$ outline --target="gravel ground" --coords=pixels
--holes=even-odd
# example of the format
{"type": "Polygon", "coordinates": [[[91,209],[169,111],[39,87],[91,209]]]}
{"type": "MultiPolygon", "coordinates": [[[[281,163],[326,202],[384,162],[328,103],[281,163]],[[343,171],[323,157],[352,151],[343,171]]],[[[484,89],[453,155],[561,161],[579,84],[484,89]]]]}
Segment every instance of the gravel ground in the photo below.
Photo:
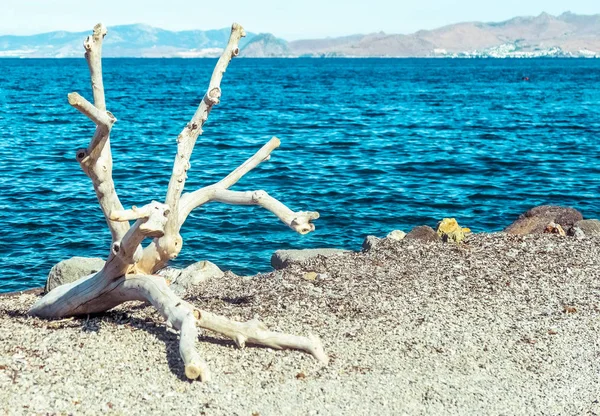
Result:
{"type": "Polygon", "coordinates": [[[198,344],[212,371],[214,380],[208,384],[186,381],[177,349],[177,334],[168,331],[154,309],[133,302],[103,315],[60,321],[46,321],[25,316],[38,294],[0,296],[0,413],[17,414],[67,413],[252,415],[373,414],[487,415],[532,414],[557,415],[600,415],[600,237],[579,240],[552,235],[510,236],[503,234],[477,234],[461,245],[384,240],[373,251],[311,260],[306,263],[249,279],[227,274],[224,278],[204,283],[186,298],[206,309],[238,319],[261,318],[270,328],[304,335],[310,331],[320,336],[332,361],[324,368],[309,356],[298,351],[275,351],[264,348],[237,349],[231,342],[204,332],[198,344]],[[326,273],[325,279],[305,280],[306,272],[326,273]]]}

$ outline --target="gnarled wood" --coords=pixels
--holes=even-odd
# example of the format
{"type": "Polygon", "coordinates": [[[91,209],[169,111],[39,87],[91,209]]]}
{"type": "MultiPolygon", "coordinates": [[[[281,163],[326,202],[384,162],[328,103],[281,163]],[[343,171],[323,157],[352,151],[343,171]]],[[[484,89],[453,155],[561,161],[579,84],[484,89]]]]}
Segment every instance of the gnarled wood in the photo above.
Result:
{"type": "Polygon", "coordinates": [[[182,248],[182,239],[179,233],[180,225],[178,220],[179,202],[187,177],[187,172],[190,168],[190,157],[196,141],[214,105],[220,103],[221,91],[220,85],[224,74],[232,58],[239,54],[239,40],[246,35],[242,25],[235,23],[232,26],[230,37],[227,45],[216,65],[210,80],[209,87],[196,112],[190,121],[177,137],[177,152],[169,184],[165,201],[172,209],[173,214],[167,223],[164,237],[156,242],[160,252],[162,262],[166,263],[169,259],[176,257],[182,248]]]}
{"type": "Polygon", "coordinates": [[[113,124],[116,120],[112,114],[106,111],[105,95],[102,74],[102,63],[101,59],[103,38],[107,33],[107,28],[100,23],[94,27],[93,34],[87,37],[84,43],[85,57],[89,68],[94,102],[94,106],[77,93],[71,93],[68,97],[70,104],[87,116],[97,125],[93,138],[87,148],[77,150],[76,158],[84,171],[92,181],[99,203],[105,217],[112,236],[112,243],[120,241],[129,229],[129,223],[111,221],[109,217],[110,212],[124,209],[117,195],[112,176],[112,168],[113,164],[110,146],[110,133],[113,124]]]}
{"type": "Polygon", "coordinates": [[[112,157],[110,147],[110,132],[116,119],[106,108],[101,67],[102,41],[107,32],[105,27],[99,23],[84,44],[91,77],[94,105],[77,93],[68,94],[69,103],[96,124],[96,130],[88,148],[77,150],[77,158],[82,168],[91,179],[112,236],[110,252],[103,268],[98,272],[52,290],[33,305],[29,314],[47,318],[58,318],[106,311],[126,301],[136,300],[149,302],[159,311],[171,326],[180,332],[179,352],[185,366],[185,373],[188,378],[207,381],[210,375],[206,365],[196,348],[198,332],[197,326],[217,332],[232,339],[241,347],[248,343],[278,348],[291,348],[305,351],[326,364],[328,360],[320,341],[316,336],[303,337],[269,331],[259,321],[237,322],[196,308],[173,293],[162,277],[152,274],[180,253],[182,242],[179,230],[192,210],[210,201],[241,205],[259,205],[272,212],[291,228],[302,234],[315,230],[311,221],[318,218],[317,212],[294,212],[264,191],[241,192],[228,190],[242,177],[268,158],[281,141],[274,137],[254,155],[219,182],[182,196],[193,147],[213,106],[219,102],[221,94],[220,82],[231,59],[239,53],[238,42],[246,34],[239,24],[233,24],[229,41],[213,72],[208,89],[194,116],[178,137],[176,155],[165,203],[154,201],[140,208],[124,209],[117,195],[112,178],[112,157]],[[144,250],[141,245],[145,238],[154,239],[144,250]]]}

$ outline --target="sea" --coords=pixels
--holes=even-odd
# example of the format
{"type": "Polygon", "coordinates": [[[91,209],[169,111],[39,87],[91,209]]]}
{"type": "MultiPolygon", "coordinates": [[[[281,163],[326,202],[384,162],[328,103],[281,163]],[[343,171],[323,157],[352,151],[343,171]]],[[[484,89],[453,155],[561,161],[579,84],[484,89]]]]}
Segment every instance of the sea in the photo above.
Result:
{"type": "MultiPolygon", "coordinates": [[[[249,173],[232,190],[264,190],[294,210],[319,211],[315,232],[303,236],[295,233],[263,208],[209,203],[194,211],[181,230],[185,246],[173,265],[182,266],[205,259],[243,276],[271,270],[270,257],[275,250],[329,247],[359,250],[366,235],[384,236],[394,229],[408,231],[416,225],[435,226],[442,218],[451,217],[475,232],[501,231],[522,213],[535,205],[552,204],[576,207],[587,218],[600,218],[600,59],[233,59],[222,81],[222,102],[213,109],[192,155],[185,191],[191,191],[218,181],[254,153],[274,135],[283,142],[270,159],[249,173]]],[[[90,121],[67,104],[67,93],[76,91],[91,99],[88,69],[84,59],[0,59],[0,293],[42,286],[52,265],[71,256],[107,257],[111,239],[90,181],[75,160],[75,150],[87,146],[95,128],[90,121]]],[[[104,59],[104,79],[108,109],[118,118],[111,135],[116,189],[125,207],[164,199],[176,149],[176,137],[191,117],[206,90],[215,59],[104,59]]]]}

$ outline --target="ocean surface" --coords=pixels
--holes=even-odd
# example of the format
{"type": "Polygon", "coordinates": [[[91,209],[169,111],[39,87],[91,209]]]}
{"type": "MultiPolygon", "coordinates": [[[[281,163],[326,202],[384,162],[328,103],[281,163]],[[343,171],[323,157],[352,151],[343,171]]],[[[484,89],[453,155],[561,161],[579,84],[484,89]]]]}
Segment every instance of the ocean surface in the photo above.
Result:
{"type": "MultiPolygon", "coordinates": [[[[453,217],[476,232],[501,230],[528,208],[544,203],[577,207],[586,217],[600,218],[600,60],[568,59],[509,60],[382,59],[233,59],[222,83],[222,102],[213,110],[193,153],[186,190],[193,190],[221,179],[276,134],[283,142],[272,158],[244,177],[233,190],[265,190],[295,210],[315,210],[321,213],[315,233],[299,236],[262,208],[210,203],[193,212],[183,228],[184,249],[175,263],[182,266],[203,259],[242,275],[270,271],[270,256],[275,250],[285,248],[336,247],[359,250],[365,235],[384,236],[393,229],[406,230],[422,224],[433,226],[444,217],[453,217]]],[[[43,285],[49,269],[60,260],[74,256],[107,256],[111,240],[90,182],[75,160],[75,149],[87,146],[95,128],[90,121],[67,104],[67,92],[76,91],[91,99],[87,66],[84,59],[44,60],[0,59],[0,293],[43,285]]],[[[111,136],[116,189],[125,207],[164,199],[176,147],[176,137],[193,114],[206,89],[215,59],[106,59],[103,66],[108,108],[118,117],[111,136]]]]}

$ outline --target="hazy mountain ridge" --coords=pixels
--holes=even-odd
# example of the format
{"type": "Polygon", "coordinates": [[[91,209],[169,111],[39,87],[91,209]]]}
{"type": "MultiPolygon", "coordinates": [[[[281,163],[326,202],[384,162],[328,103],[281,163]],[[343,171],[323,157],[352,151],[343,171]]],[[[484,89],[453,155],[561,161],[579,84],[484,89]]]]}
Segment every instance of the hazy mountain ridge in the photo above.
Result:
{"type": "Polygon", "coordinates": [[[423,30],[408,35],[379,33],[324,40],[323,39],[290,41],[290,49],[295,56],[396,56],[400,57],[443,56],[600,56],[600,15],[578,15],[568,12],[555,17],[546,13],[533,17],[516,17],[507,21],[494,23],[468,22],[449,25],[433,30],[423,30]]]}
{"type": "MultiPolygon", "coordinates": [[[[556,17],[545,13],[533,17],[517,17],[501,22],[468,22],[453,24],[431,30],[422,30],[409,35],[380,33],[362,34],[334,38],[297,40],[289,42],[268,33],[255,34],[250,32],[240,43],[242,57],[332,57],[341,56],[364,57],[428,57],[432,56],[469,57],[480,56],[501,57],[573,56],[600,57],[600,15],[581,15],[566,12],[556,17]]],[[[140,24],[109,27],[103,54],[108,57],[217,57],[226,43],[230,32],[228,28],[204,31],[198,30],[174,32],[140,24]]],[[[82,57],[82,41],[90,32],[69,32],[59,31],[31,36],[0,36],[0,56],[29,57],[82,57]]]]}
{"type": "MultiPolygon", "coordinates": [[[[109,34],[105,40],[103,48],[103,56],[108,57],[179,57],[218,56],[227,42],[230,34],[230,28],[214,30],[195,30],[174,32],[140,24],[107,27],[109,34]]],[[[83,41],[92,31],[78,32],[69,32],[60,31],[28,36],[0,36],[0,56],[31,57],[83,57],[83,41]]],[[[239,43],[242,48],[256,35],[249,32],[246,37],[239,43]]]]}

